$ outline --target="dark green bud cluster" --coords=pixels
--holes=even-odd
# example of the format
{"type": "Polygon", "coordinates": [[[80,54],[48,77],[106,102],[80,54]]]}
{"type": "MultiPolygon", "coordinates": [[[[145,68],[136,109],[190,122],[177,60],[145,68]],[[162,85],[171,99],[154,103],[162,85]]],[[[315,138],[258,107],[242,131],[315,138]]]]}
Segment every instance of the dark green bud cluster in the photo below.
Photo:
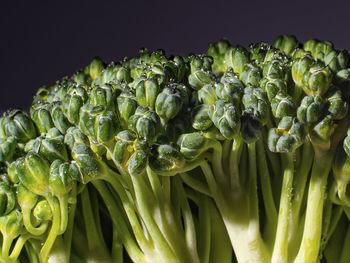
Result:
{"type": "Polygon", "coordinates": [[[277,128],[270,129],[268,136],[268,146],[271,152],[292,152],[302,144],[304,140],[305,135],[303,126],[298,122],[297,122],[295,118],[287,116],[288,117],[283,117],[279,123],[277,128]]]}
{"type": "MultiPolygon", "coordinates": [[[[228,161],[249,156],[249,163],[255,159],[255,141],[259,152],[262,145],[269,154],[266,166],[278,167],[273,158],[280,153],[290,153],[297,158],[304,141],[310,141],[316,150],[328,153],[334,140],[343,140],[334,135],[337,129],[347,125],[350,90],[349,52],[335,49],[331,43],[312,40],[300,44],[294,36],[279,36],[272,45],[262,42],[249,45],[248,49],[239,45],[233,46],[225,40],[210,44],[206,54],[191,54],[187,56],[166,56],[164,51],[141,49],[138,56],[107,64],[97,57],[88,66],[69,77],[65,77],[50,87],[41,87],[34,97],[29,115],[21,110],[7,111],[0,119],[0,227],[2,246],[1,256],[7,262],[16,262],[17,258],[10,254],[22,244],[27,251],[35,250],[39,257],[32,262],[47,262],[56,238],[65,239],[69,223],[77,224],[72,237],[86,234],[84,230],[93,220],[97,225],[106,220],[106,227],[100,232],[111,232],[112,221],[117,233],[116,240],[124,242],[126,250],[137,247],[136,255],[142,255],[143,249],[155,249],[146,256],[156,254],[161,236],[171,233],[176,238],[175,232],[166,232],[158,222],[172,215],[159,213],[161,207],[168,205],[168,201],[180,210],[173,214],[181,220],[181,226],[190,222],[183,220],[187,208],[181,197],[182,179],[176,178],[188,174],[195,177],[195,183],[204,193],[209,191],[203,185],[204,179],[199,176],[200,168],[204,171],[211,168],[221,175],[214,175],[216,180],[226,181],[226,172],[230,171],[231,179],[235,177],[235,168],[228,161]],[[121,222],[105,219],[108,209],[122,210],[119,215],[121,222]],[[147,231],[147,238],[133,244],[133,239],[141,235],[140,229],[147,231]],[[162,205],[141,210],[157,199],[162,205]],[[147,199],[141,206],[138,202],[140,198],[147,199]],[[140,184],[144,191],[136,192],[140,184]],[[106,203],[115,201],[114,207],[106,203]],[[106,189],[105,195],[101,194],[101,189],[106,189]],[[152,231],[158,230],[154,239],[152,231]],[[212,163],[206,168],[205,162],[212,163]],[[158,224],[150,224],[151,219],[158,224]],[[89,207],[95,211],[89,213],[89,207]]],[[[350,181],[350,140],[348,135],[336,156],[333,167],[338,203],[349,206],[347,186],[350,181]]],[[[166,237],[171,253],[185,245],[175,246],[166,237]]],[[[108,251],[112,240],[95,250],[108,251]]],[[[96,260],[89,257],[95,253],[90,251],[83,261],[96,260]]],[[[249,166],[242,160],[238,167],[249,166]]],[[[243,184],[251,180],[243,178],[243,184]]],[[[72,242],[73,246],[79,246],[78,242],[72,242]]],[[[254,175],[253,166],[249,177],[254,175]]]]}
{"type": "Polygon", "coordinates": [[[193,55],[188,58],[191,62],[190,63],[190,73],[188,77],[188,82],[191,87],[196,90],[197,90],[201,89],[204,85],[209,84],[215,81],[215,76],[211,71],[212,60],[210,57],[204,56],[197,56],[193,55]]]}
{"type": "Polygon", "coordinates": [[[284,36],[279,36],[275,41],[273,46],[278,49],[282,51],[287,55],[289,56],[293,56],[293,54],[297,48],[298,48],[299,44],[295,36],[290,36],[282,35],[284,36]]]}
{"type": "Polygon", "coordinates": [[[0,126],[1,124],[0,133],[0,137],[3,138],[14,137],[14,139],[20,143],[25,143],[31,139],[35,138],[37,134],[37,131],[33,121],[26,113],[20,110],[12,110],[5,113],[4,115],[0,120],[0,126]]]}
{"type": "Polygon", "coordinates": [[[249,46],[250,60],[260,65],[264,62],[266,54],[267,54],[272,47],[267,43],[263,42],[259,42],[255,44],[252,44],[249,46]]]}

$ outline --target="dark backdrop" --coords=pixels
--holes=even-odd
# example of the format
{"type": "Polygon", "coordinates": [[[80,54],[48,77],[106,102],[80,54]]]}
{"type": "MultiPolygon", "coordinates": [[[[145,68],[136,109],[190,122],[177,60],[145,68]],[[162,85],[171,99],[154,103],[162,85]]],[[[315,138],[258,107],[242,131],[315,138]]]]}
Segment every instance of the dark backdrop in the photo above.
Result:
{"type": "Polygon", "coordinates": [[[350,48],[350,31],[349,4],[335,1],[259,1],[184,1],[97,1],[63,1],[40,3],[36,1],[12,1],[0,5],[0,52],[1,57],[0,70],[1,85],[0,106],[1,112],[9,108],[17,107],[28,109],[35,91],[42,85],[51,85],[63,76],[72,74],[76,70],[88,64],[98,54],[105,62],[116,61],[126,56],[135,56],[140,47],[146,47],[152,50],[162,48],[169,54],[186,54],[190,52],[204,52],[209,42],[216,41],[223,37],[227,38],[231,43],[247,45],[253,42],[264,41],[271,42],[280,34],[294,34],[302,41],[311,38],[318,38],[322,40],[331,40],[337,48],[350,48]]]}

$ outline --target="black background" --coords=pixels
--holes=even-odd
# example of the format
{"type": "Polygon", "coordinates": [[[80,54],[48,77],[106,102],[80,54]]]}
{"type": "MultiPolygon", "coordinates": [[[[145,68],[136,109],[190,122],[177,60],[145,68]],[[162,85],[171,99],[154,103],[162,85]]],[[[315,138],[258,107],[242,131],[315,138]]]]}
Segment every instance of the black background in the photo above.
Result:
{"type": "Polygon", "coordinates": [[[152,50],[160,48],[164,49],[168,55],[173,54],[184,55],[191,52],[205,52],[208,43],[225,37],[233,44],[247,45],[253,42],[263,41],[272,42],[279,34],[295,34],[301,42],[313,37],[323,40],[331,40],[337,48],[350,49],[350,28],[349,3],[333,1],[213,1],[105,1],[75,1],[58,2],[48,1],[41,3],[37,1],[8,1],[0,5],[0,53],[1,57],[0,70],[0,113],[9,108],[18,107],[28,109],[35,91],[43,85],[52,85],[57,79],[70,74],[86,65],[97,55],[107,62],[112,60],[117,61],[126,56],[135,56],[139,48],[146,47],[152,50]]]}

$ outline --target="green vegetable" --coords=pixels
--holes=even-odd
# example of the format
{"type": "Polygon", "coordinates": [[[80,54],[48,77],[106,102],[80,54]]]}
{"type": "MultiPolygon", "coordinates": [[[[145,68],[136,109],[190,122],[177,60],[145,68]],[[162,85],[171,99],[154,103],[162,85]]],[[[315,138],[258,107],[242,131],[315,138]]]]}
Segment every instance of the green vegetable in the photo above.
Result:
{"type": "Polygon", "coordinates": [[[142,48],[138,56],[107,64],[97,57],[86,68],[56,82],[53,86],[40,88],[34,97],[29,115],[18,108],[4,113],[0,120],[0,262],[87,262],[232,263],[283,263],[350,262],[350,119],[350,66],[349,51],[335,49],[331,43],[312,40],[301,43],[293,36],[279,36],[272,45],[262,42],[251,44],[248,49],[242,46],[233,46],[226,40],[210,44],[207,53],[168,57],[160,50],[152,52],[142,48]]]}

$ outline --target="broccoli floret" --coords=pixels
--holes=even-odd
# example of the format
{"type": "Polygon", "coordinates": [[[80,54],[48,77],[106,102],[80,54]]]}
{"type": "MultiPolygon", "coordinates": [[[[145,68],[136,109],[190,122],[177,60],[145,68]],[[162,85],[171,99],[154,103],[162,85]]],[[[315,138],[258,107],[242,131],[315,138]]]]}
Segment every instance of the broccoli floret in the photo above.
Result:
{"type": "Polygon", "coordinates": [[[191,54],[187,56],[166,56],[163,50],[150,51],[142,48],[138,56],[107,64],[97,57],[86,68],[56,82],[52,87],[41,87],[33,99],[30,114],[18,109],[7,111],[0,119],[0,262],[95,262],[248,263],[284,263],[348,262],[350,238],[350,117],[348,111],[350,74],[349,51],[335,49],[331,43],[312,40],[301,43],[293,36],[279,36],[272,45],[262,42],[251,44],[248,49],[242,46],[233,46],[226,40],[210,44],[206,54],[191,54]]]}

